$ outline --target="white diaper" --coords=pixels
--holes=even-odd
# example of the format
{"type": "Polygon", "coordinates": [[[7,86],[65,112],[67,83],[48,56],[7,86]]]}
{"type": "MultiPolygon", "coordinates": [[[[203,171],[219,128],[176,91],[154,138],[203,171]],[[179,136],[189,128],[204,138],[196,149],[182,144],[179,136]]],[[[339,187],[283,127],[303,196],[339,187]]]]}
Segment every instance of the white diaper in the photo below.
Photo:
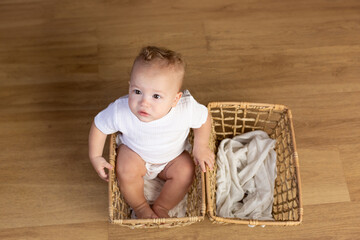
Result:
{"type": "Polygon", "coordinates": [[[168,163],[160,164],[153,164],[146,162],[145,167],[146,165],[147,172],[145,176],[143,178],[147,180],[151,180],[156,178],[159,173],[166,167],[168,163]]]}

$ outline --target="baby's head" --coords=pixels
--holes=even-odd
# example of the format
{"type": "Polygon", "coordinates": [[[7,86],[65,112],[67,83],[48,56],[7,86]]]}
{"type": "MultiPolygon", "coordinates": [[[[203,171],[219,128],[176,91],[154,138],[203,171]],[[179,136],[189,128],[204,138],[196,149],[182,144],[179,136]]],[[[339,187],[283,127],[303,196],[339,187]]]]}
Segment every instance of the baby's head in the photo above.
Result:
{"type": "Polygon", "coordinates": [[[174,108],[182,95],[180,91],[185,72],[185,63],[180,54],[164,48],[149,46],[143,48],[140,53],[136,58],[132,67],[129,91],[129,106],[133,114],[137,116],[140,121],[148,122],[159,119],[166,115],[170,111],[173,106],[174,108]]]}

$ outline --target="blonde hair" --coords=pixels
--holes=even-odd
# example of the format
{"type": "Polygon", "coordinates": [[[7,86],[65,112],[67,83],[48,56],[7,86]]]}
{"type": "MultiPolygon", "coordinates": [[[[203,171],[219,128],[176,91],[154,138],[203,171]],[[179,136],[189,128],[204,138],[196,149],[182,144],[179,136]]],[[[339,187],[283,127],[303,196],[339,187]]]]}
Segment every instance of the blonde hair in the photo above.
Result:
{"type": "Polygon", "coordinates": [[[173,67],[182,71],[183,72],[185,72],[185,69],[186,65],[184,60],[180,54],[174,51],[164,48],[153,46],[145,46],[147,47],[143,47],[137,57],[135,58],[134,63],[132,68],[134,68],[135,63],[139,62],[147,64],[156,63],[154,62],[164,64],[168,67],[173,67]]]}

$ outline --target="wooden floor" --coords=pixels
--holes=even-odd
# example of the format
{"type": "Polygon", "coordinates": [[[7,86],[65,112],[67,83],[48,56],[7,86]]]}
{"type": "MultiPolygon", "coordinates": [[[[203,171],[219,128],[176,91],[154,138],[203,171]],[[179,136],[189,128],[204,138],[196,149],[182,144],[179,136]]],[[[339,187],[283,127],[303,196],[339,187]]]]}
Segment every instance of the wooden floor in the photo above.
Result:
{"type": "Polygon", "coordinates": [[[359,0],[323,0],[244,0],[240,1],[222,0],[201,1],[183,0],[176,1],[58,0],[1,0],[0,6],[0,239],[244,239],[360,239],[360,4],[359,0]],[[255,227],[232,225],[213,225],[209,220],[186,227],[169,229],[132,230],[108,223],[107,184],[97,176],[87,157],[87,140],[89,128],[95,114],[117,98],[127,93],[130,68],[134,57],[141,47],[147,45],[164,46],[183,53],[188,65],[185,85],[200,103],[206,104],[211,101],[243,101],[286,105],[292,110],[300,162],[303,192],[304,214],[303,224],[295,227],[255,227]]]}

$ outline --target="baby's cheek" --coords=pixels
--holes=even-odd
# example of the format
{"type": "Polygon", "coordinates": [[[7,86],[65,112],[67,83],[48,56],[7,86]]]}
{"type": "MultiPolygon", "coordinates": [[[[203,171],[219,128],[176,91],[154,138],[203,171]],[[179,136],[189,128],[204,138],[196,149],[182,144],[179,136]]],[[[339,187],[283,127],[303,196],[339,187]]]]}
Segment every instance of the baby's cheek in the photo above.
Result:
{"type": "Polygon", "coordinates": [[[131,111],[131,112],[135,114],[136,110],[136,105],[133,100],[131,103],[129,100],[129,107],[131,111]]]}

